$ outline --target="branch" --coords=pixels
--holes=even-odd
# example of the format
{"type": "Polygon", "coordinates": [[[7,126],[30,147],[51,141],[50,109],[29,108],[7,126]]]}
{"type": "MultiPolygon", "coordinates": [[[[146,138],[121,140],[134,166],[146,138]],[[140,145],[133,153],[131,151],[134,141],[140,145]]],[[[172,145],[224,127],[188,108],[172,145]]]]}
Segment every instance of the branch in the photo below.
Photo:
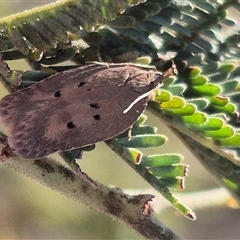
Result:
{"type": "MultiPolygon", "coordinates": [[[[40,160],[28,161],[21,159],[16,156],[9,157],[11,158],[2,157],[1,160],[3,164],[38,181],[39,182],[65,195],[94,209],[120,221],[126,224],[147,239],[158,239],[169,240],[182,239],[160,222],[153,214],[150,207],[149,202],[155,196],[148,194],[128,195],[119,190],[119,189],[107,187],[96,182],[90,178],[85,174],[81,172],[74,172],[52,159],[48,158],[44,158],[40,160]]],[[[1,140],[0,149],[2,149],[2,154],[6,149],[6,144],[5,146],[6,137],[2,135],[1,140]]]]}

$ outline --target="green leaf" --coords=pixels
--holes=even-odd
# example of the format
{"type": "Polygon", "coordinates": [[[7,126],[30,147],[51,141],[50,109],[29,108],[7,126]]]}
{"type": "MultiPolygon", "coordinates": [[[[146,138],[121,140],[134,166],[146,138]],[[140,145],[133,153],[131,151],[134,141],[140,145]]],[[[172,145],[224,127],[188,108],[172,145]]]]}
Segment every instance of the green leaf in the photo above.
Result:
{"type": "Polygon", "coordinates": [[[9,38],[10,40],[23,55],[28,55],[29,53],[29,49],[28,45],[25,40],[24,40],[22,35],[17,27],[13,27],[8,29],[9,38]]]}
{"type": "Polygon", "coordinates": [[[225,123],[223,119],[215,117],[209,117],[207,122],[203,125],[196,125],[195,128],[203,131],[216,131],[222,128],[225,123]]]}
{"type": "Polygon", "coordinates": [[[208,64],[202,66],[202,70],[205,75],[209,74],[208,75],[216,73],[220,66],[220,63],[218,62],[212,62],[208,64]]]}
{"type": "Polygon", "coordinates": [[[222,64],[219,68],[218,71],[225,72],[230,73],[228,72],[233,72],[236,68],[236,62],[235,64],[231,63],[224,63],[226,64],[222,64]]]}
{"type": "Polygon", "coordinates": [[[141,162],[144,166],[149,167],[170,166],[168,165],[178,164],[182,162],[183,158],[183,156],[179,154],[156,154],[158,155],[153,155],[145,156],[142,158],[142,162],[141,162]]]}
{"type": "Polygon", "coordinates": [[[170,178],[162,177],[164,178],[160,178],[159,181],[161,184],[169,188],[169,189],[176,190],[180,190],[184,189],[184,182],[183,178],[170,178]]]}
{"type": "Polygon", "coordinates": [[[141,114],[138,119],[135,123],[134,126],[138,126],[144,124],[147,119],[147,116],[143,114],[141,114]]]}
{"type": "Polygon", "coordinates": [[[197,38],[194,42],[198,46],[206,51],[207,51],[211,52],[213,49],[213,44],[211,44],[211,42],[204,40],[206,39],[201,38],[197,38]]]}
{"type": "Polygon", "coordinates": [[[161,102],[167,102],[172,98],[172,94],[168,91],[166,91],[162,89],[162,90],[159,91],[159,95],[158,93],[155,97],[155,100],[161,102]]]}
{"type": "Polygon", "coordinates": [[[235,89],[239,92],[232,93],[231,95],[228,95],[230,98],[232,102],[238,103],[240,98],[240,94],[239,90],[237,89],[235,89]]]}
{"type": "Polygon", "coordinates": [[[135,164],[140,164],[140,163],[142,159],[142,153],[138,150],[134,148],[124,148],[123,151],[123,153],[122,153],[127,159],[135,164]]]}
{"type": "Polygon", "coordinates": [[[220,85],[222,89],[222,91],[227,93],[231,92],[235,90],[239,84],[239,81],[235,80],[231,81],[228,81],[220,84],[220,85]]]}
{"type": "Polygon", "coordinates": [[[160,177],[184,177],[186,174],[187,170],[187,166],[185,165],[179,164],[175,164],[177,165],[167,166],[155,167],[151,167],[147,170],[155,176],[160,177]]]}
{"type": "Polygon", "coordinates": [[[121,28],[123,29],[133,27],[135,23],[135,18],[130,16],[118,16],[113,20],[106,23],[111,27],[116,28],[121,28]]]}
{"type": "Polygon", "coordinates": [[[142,125],[142,124],[139,126],[135,124],[133,128],[129,130],[126,131],[118,136],[118,138],[124,137],[128,137],[129,133],[130,130],[130,135],[133,136],[145,134],[155,134],[157,131],[157,127],[155,127],[147,125],[142,125]]]}
{"type": "Polygon", "coordinates": [[[207,12],[212,13],[216,13],[217,11],[215,6],[210,2],[200,2],[199,1],[198,6],[203,9],[207,12]]]}
{"type": "Polygon", "coordinates": [[[174,109],[183,108],[185,105],[185,101],[180,97],[174,96],[170,101],[161,103],[161,108],[164,109],[174,109]]]}
{"type": "Polygon", "coordinates": [[[226,106],[229,102],[229,98],[227,97],[217,96],[213,96],[215,97],[209,98],[211,103],[212,104],[218,106],[226,106]]]}
{"type": "Polygon", "coordinates": [[[196,78],[197,77],[201,74],[202,70],[200,68],[196,67],[192,67],[190,68],[189,69],[189,76],[188,77],[192,79],[196,78]]]}
{"type": "Polygon", "coordinates": [[[208,120],[208,118],[206,114],[201,112],[196,112],[196,113],[190,116],[184,116],[183,119],[186,124],[191,124],[198,125],[205,124],[208,120]]]}
{"type": "Polygon", "coordinates": [[[169,27],[169,28],[174,31],[181,34],[183,36],[187,37],[191,37],[191,33],[189,29],[179,24],[175,23],[173,24],[169,27]]]}
{"type": "Polygon", "coordinates": [[[232,147],[240,147],[240,134],[235,134],[233,137],[221,139],[217,139],[216,142],[221,145],[223,146],[232,147]]]}
{"type": "Polygon", "coordinates": [[[119,34],[123,35],[123,36],[128,38],[138,43],[143,44],[147,44],[149,43],[149,39],[147,35],[141,31],[138,30],[133,28],[129,28],[127,29],[118,29],[119,34]]]}
{"type": "Polygon", "coordinates": [[[165,26],[169,26],[173,23],[172,22],[171,18],[167,16],[163,16],[155,15],[156,16],[152,16],[148,18],[148,21],[155,23],[159,25],[165,26]]]}
{"type": "Polygon", "coordinates": [[[217,83],[224,82],[227,78],[228,80],[229,74],[230,73],[224,72],[220,72],[218,71],[214,74],[209,76],[209,81],[214,82],[212,83],[217,83]]]}
{"type": "Polygon", "coordinates": [[[173,85],[176,81],[177,80],[176,76],[172,76],[168,77],[168,78],[164,80],[163,84],[164,84],[162,88],[166,88],[173,85]]]}
{"type": "Polygon", "coordinates": [[[194,78],[191,78],[191,85],[194,86],[200,86],[206,84],[208,82],[208,78],[206,76],[200,75],[194,78]]]}
{"type": "Polygon", "coordinates": [[[197,91],[199,94],[207,96],[214,96],[218,95],[221,91],[221,87],[219,85],[215,84],[208,83],[210,84],[206,84],[201,86],[194,86],[193,89],[197,91]]]}
{"type": "Polygon", "coordinates": [[[131,140],[125,137],[126,138],[116,138],[117,143],[125,147],[132,148],[143,148],[158,147],[163,145],[167,140],[167,139],[164,135],[156,134],[152,135],[148,134],[144,135],[139,135],[131,137],[131,140]]]}
{"type": "Polygon", "coordinates": [[[196,106],[193,104],[187,103],[183,108],[175,109],[164,109],[165,112],[170,115],[181,116],[189,116],[194,114],[197,110],[196,106]]]}
{"type": "Polygon", "coordinates": [[[227,138],[232,137],[235,133],[235,132],[234,128],[228,125],[225,126],[219,130],[215,131],[205,131],[204,133],[205,137],[218,138],[227,138]]]}
{"type": "Polygon", "coordinates": [[[161,9],[160,5],[158,3],[152,2],[147,2],[143,4],[145,12],[146,10],[149,16],[153,16],[157,14],[158,14],[161,9]]]}
{"type": "Polygon", "coordinates": [[[207,99],[201,98],[197,98],[195,99],[191,99],[187,101],[187,103],[191,103],[195,105],[196,106],[198,110],[202,110],[206,108],[208,106],[209,102],[207,99]]]}
{"type": "Polygon", "coordinates": [[[220,112],[223,112],[232,114],[236,112],[237,108],[234,104],[230,103],[222,107],[220,106],[214,106],[214,108],[220,112]]]}
{"type": "Polygon", "coordinates": [[[223,181],[229,188],[234,190],[235,191],[239,191],[239,183],[235,182],[232,180],[225,178],[222,179],[223,181]]]}
{"type": "Polygon", "coordinates": [[[171,92],[172,95],[181,95],[186,89],[186,85],[182,84],[175,84],[173,85],[168,87],[164,87],[165,90],[166,88],[166,90],[171,92]]]}
{"type": "Polygon", "coordinates": [[[180,40],[173,35],[172,33],[165,31],[164,31],[161,36],[161,38],[165,41],[177,46],[180,46],[181,44],[180,40]]]}

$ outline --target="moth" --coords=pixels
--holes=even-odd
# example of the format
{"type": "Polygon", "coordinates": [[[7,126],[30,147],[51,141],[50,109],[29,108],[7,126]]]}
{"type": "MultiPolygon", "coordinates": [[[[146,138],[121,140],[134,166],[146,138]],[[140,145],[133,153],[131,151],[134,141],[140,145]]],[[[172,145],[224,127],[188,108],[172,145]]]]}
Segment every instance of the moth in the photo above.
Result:
{"type": "Polygon", "coordinates": [[[0,102],[0,122],[6,130],[9,144],[16,154],[26,159],[34,159],[41,158],[55,152],[69,150],[87,146],[110,139],[120,134],[130,128],[137,120],[146,107],[148,101],[152,91],[161,85],[163,80],[171,75],[172,71],[169,70],[163,73],[159,72],[155,70],[149,71],[142,69],[133,64],[98,64],[94,63],[88,65],[58,73],[47,78],[29,87],[3,97],[0,102]]]}

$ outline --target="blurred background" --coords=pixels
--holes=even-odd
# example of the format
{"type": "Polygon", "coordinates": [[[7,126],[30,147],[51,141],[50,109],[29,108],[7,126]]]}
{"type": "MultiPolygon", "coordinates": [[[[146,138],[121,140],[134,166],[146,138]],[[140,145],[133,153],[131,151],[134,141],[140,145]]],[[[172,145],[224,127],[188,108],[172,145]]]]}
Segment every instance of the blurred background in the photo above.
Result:
{"type": "MultiPolygon", "coordinates": [[[[0,239],[141,239],[141,237],[124,225],[60,194],[23,175],[16,172],[0,163],[0,239]]],[[[239,226],[240,218],[240,210],[232,208],[226,205],[221,207],[207,206],[203,209],[196,209],[197,220],[193,222],[187,219],[171,207],[164,210],[158,214],[158,218],[166,225],[176,233],[186,239],[240,239],[240,230],[239,226]]],[[[94,179],[104,184],[117,186],[128,192],[133,191],[139,193],[147,192],[151,194],[152,188],[126,164],[109,149],[104,143],[96,144],[96,149],[91,152],[84,152],[83,159],[78,162],[83,170],[94,179]]],[[[186,178],[185,190],[180,192],[194,192],[216,188],[217,185],[209,174],[197,161],[179,141],[175,139],[169,130],[156,119],[152,116],[148,114],[148,122],[158,127],[158,132],[167,135],[169,138],[167,143],[161,148],[151,150],[151,154],[158,153],[176,152],[184,154],[185,158],[184,162],[190,166],[188,175],[186,178]]],[[[0,1],[0,17],[1,17],[55,1],[0,1]]],[[[8,62],[11,69],[29,69],[24,60],[20,61],[8,62]]],[[[164,204],[166,200],[157,193],[157,199],[153,200],[153,206],[164,204]]],[[[216,198],[222,197],[217,195],[216,198]]]]}

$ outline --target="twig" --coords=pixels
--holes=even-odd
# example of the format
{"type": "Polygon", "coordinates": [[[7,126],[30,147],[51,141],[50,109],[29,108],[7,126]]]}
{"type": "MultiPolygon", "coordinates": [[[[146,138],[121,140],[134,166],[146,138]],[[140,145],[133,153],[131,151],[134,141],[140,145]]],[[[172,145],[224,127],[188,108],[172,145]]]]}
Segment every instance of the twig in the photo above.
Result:
{"type": "MultiPolygon", "coordinates": [[[[194,210],[199,209],[211,208],[227,206],[230,207],[239,208],[239,206],[237,202],[229,193],[226,189],[222,188],[215,188],[213,189],[205,190],[196,192],[182,193],[175,193],[176,197],[180,199],[189,207],[194,210]]],[[[149,194],[157,195],[156,196],[153,203],[152,202],[152,206],[155,212],[159,214],[159,213],[167,208],[172,207],[172,204],[161,197],[157,191],[153,189],[144,189],[139,190],[133,189],[129,189],[125,190],[124,188],[124,191],[129,193],[134,194],[141,191],[142,194],[147,193],[151,193],[149,194]]]]}

